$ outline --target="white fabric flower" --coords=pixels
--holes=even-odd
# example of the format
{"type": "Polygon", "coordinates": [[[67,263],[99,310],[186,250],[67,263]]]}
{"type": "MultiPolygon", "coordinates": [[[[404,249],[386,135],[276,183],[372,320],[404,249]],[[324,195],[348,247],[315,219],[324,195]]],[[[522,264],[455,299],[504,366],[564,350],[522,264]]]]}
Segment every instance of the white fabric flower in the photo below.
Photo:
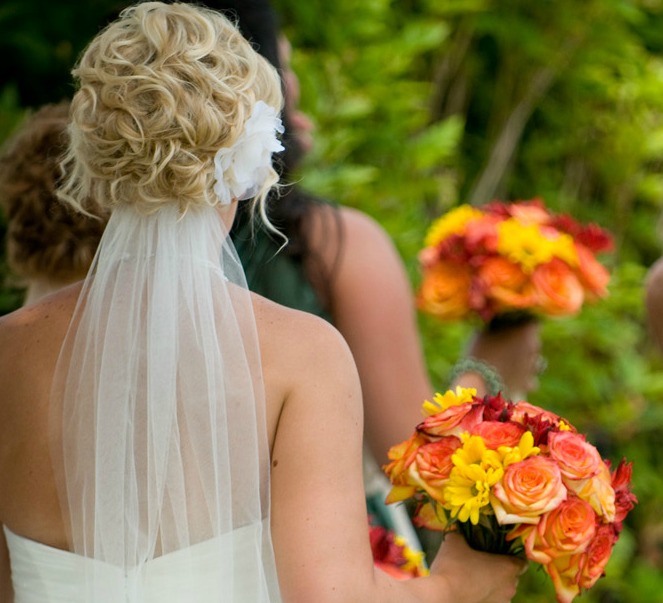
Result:
{"type": "Polygon", "coordinates": [[[228,205],[235,197],[239,200],[249,199],[257,194],[269,173],[273,153],[285,150],[275,133],[284,133],[284,128],[276,110],[262,101],[258,101],[255,105],[242,133],[232,146],[219,149],[215,156],[215,181],[214,190],[221,205],[228,205]]]}

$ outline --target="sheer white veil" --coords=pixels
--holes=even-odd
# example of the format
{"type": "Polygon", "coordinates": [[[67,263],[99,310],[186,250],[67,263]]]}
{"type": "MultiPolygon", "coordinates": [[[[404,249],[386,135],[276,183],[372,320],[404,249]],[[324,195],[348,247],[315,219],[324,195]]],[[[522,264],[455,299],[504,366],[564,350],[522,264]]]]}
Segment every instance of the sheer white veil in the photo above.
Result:
{"type": "Polygon", "coordinates": [[[180,587],[183,601],[234,601],[233,590],[245,601],[278,601],[269,531],[269,456],[265,418],[265,400],[255,322],[243,273],[215,208],[191,209],[183,217],[174,204],[146,217],[129,206],[113,211],[91,271],[85,283],[56,371],[55,412],[62,417],[63,483],[74,552],[121,569],[127,580],[111,581],[106,567],[90,563],[85,601],[142,601],[142,590],[151,590],[149,562],[179,551],[177,578],[168,585],[169,598],[180,587]],[[219,567],[205,576],[203,568],[186,565],[201,563],[196,546],[206,546],[206,557],[219,567]],[[239,576],[232,568],[235,562],[252,574],[239,576]],[[187,591],[204,587],[197,580],[204,580],[205,597],[187,591]]]}
{"type": "MultiPolygon", "coordinates": [[[[56,368],[51,404],[52,457],[72,552],[85,558],[84,592],[75,601],[140,603],[145,601],[274,603],[280,600],[269,526],[269,448],[260,349],[251,295],[219,212],[231,210],[207,203],[183,205],[175,193],[147,210],[132,199],[116,203],[82,290],[56,368]]],[[[234,143],[246,174],[246,162],[256,157],[256,178],[266,178],[265,163],[280,146],[275,136],[279,121],[275,118],[268,136],[264,131],[242,149],[242,135],[234,143]]],[[[224,172],[216,172],[217,184],[224,181],[236,197],[237,176],[226,163],[224,172]]],[[[263,180],[251,182],[260,189],[263,180]]]]}

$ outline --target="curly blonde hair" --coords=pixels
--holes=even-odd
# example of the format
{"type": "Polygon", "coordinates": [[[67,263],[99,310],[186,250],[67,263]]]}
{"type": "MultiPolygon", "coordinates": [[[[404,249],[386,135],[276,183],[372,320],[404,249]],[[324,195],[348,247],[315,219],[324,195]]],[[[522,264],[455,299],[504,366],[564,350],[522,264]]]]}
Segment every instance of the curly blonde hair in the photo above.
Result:
{"type": "MultiPolygon", "coordinates": [[[[151,213],[165,203],[178,203],[182,212],[195,205],[217,205],[214,193],[214,156],[219,148],[231,146],[241,133],[255,103],[260,100],[279,110],[283,102],[278,74],[266,60],[256,53],[231,22],[219,13],[194,5],[147,2],[125,9],[117,20],[95,37],[72,72],[80,84],[72,102],[71,145],[64,164],[69,177],[61,191],[61,197],[81,211],[87,211],[86,200],[92,197],[108,209],[123,204],[132,204],[145,213],[151,213]]],[[[279,178],[272,169],[271,174],[257,198],[261,207],[269,190],[279,178]]]]}
{"type": "Polygon", "coordinates": [[[6,241],[7,261],[12,274],[22,279],[48,278],[55,281],[72,282],[84,277],[91,263],[106,223],[106,216],[88,200],[86,205],[95,216],[83,215],[64,206],[55,195],[61,176],[59,164],[68,144],[69,102],[43,106],[24,120],[19,129],[7,142],[0,157],[0,205],[4,212],[7,224],[6,241]]]}

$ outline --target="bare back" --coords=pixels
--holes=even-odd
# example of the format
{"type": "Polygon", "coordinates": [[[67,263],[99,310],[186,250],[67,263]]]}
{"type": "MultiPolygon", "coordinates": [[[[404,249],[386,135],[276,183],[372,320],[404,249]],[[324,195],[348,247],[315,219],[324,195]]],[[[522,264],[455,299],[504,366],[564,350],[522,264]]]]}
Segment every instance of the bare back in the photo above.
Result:
{"type": "MultiPolygon", "coordinates": [[[[368,538],[361,469],[362,413],[360,384],[349,349],[338,332],[322,320],[254,296],[254,308],[260,344],[266,393],[268,430],[271,453],[272,534],[283,601],[293,602],[322,601],[330,603],[377,600],[386,603],[456,601],[501,603],[513,597],[513,586],[519,566],[508,560],[457,547],[449,554],[463,562],[434,570],[441,575],[403,583],[394,582],[374,569],[368,538]],[[459,579],[470,566],[478,568],[471,580],[459,579]],[[484,592],[498,590],[507,593],[487,597],[484,592]],[[478,593],[465,593],[468,584],[478,593]]],[[[55,547],[66,548],[65,532],[60,514],[49,452],[49,396],[56,362],[81,286],[73,286],[0,320],[0,522],[17,534],[55,547]]],[[[7,548],[0,529],[0,600],[13,602],[7,548]]]]}
{"type": "Polygon", "coordinates": [[[0,404],[0,490],[4,495],[0,499],[0,523],[5,524],[16,532],[60,548],[66,547],[50,457],[48,432],[50,388],[59,352],[81,287],[76,284],[37,303],[0,318],[0,389],[3,393],[0,404]]]}
{"type": "MultiPolygon", "coordinates": [[[[79,283],[0,319],[0,389],[3,393],[0,399],[0,493],[0,524],[6,525],[14,532],[54,547],[66,549],[67,545],[52,468],[49,446],[49,397],[57,359],[80,292],[79,283]]],[[[306,355],[298,353],[302,343],[315,337],[315,330],[328,330],[323,321],[296,311],[283,308],[258,296],[254,296],[254,307],[259,336],[267,400],[267,418],[270,449],[273,447],[279,419],[285,399],[295,387],[291,377],[301,371],[293,366],[306,355]]]]}

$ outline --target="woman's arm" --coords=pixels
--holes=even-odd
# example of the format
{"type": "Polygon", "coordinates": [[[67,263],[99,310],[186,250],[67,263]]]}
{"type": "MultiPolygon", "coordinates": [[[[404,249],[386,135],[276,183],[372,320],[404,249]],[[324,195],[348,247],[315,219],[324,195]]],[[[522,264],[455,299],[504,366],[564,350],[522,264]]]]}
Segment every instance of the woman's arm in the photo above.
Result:
{"type": "Polygon", "coordinates": [[[272,466],[272,531],[283,597],[289,603],[345,603],[373,601],[384,603],[424,602],[429,603],[506,603],[513,595],[521,564],[511,558],[480,553],[472,550],[460,539],[451,538],[442,548],[434,565],[432,577],[398,582],[374,568],[370,547],[361,472],[362,408],[359,381],[350,351],[341,337],[323,321],[308,316],[287,327],[290,336],[280,348],[278,375],[294,375],[286,389],[273,447],[272,466]]]}

